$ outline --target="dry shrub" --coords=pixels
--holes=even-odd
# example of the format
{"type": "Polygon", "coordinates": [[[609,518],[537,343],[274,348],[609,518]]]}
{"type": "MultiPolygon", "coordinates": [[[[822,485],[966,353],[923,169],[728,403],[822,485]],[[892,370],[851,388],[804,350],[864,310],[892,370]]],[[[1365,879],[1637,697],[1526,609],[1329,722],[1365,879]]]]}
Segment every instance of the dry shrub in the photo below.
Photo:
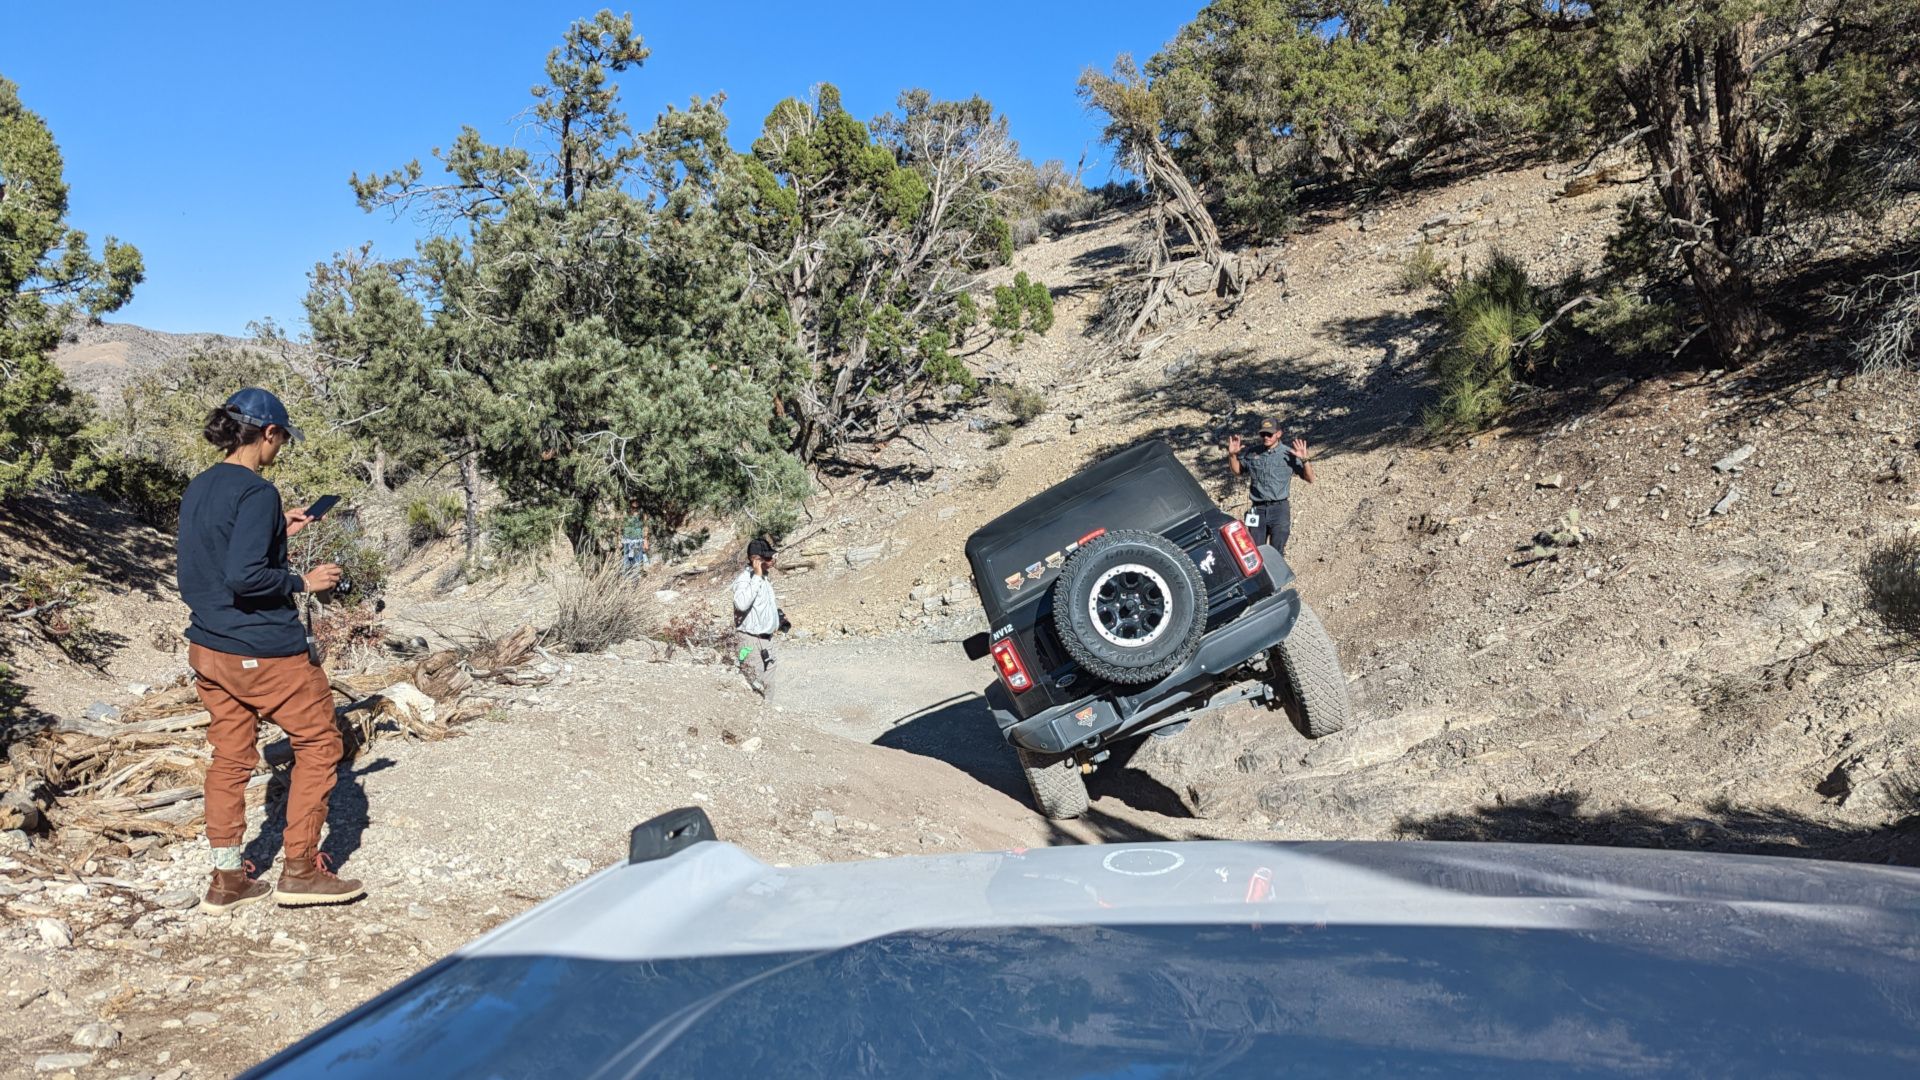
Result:
{"type": "Polygon", "coordinates": [[[641,582],[627,578],[619,559],[606,559],[590,566],[561,584],[556,619],[545,637],[560,647],[577,652],[596,652],[616,644],[650,635],[660,621],[656,598],[641,582]]]}
{"type": "Polygon", "coordinates": [[[723,620],[706,611],[695,609],[686,611],[668,620],[661,626],[658,636],[672,649],[680,649],[697,656],[712,650],[727,651],[732,644],[732,628],[723,620]]]}
{"type": "Polygon", "coordinates": [[[1869,605],[1889,631],[1904,641],[1920,641],[1920,535],[1908,534],[1891,540],[1870,552],[1862,570],[1869,605]]]}
{"type": "Polygon", "coordinates": [[[1000,383],[990,387],[989,395],[992,400],[1008,413],[1014,426],[1024,426],[1046,412],[1047,404],[1044,394],[1033,388],[1014,384],[1000,383]]]}
{"type": "Polygon", "coordinates": [[[1401,263],[1397,276],[1396,283],[1402,292],[1421,292],[1444,284],[1447,277],[1446,265],[1431,245],[1423,240],[1401,263]]]}

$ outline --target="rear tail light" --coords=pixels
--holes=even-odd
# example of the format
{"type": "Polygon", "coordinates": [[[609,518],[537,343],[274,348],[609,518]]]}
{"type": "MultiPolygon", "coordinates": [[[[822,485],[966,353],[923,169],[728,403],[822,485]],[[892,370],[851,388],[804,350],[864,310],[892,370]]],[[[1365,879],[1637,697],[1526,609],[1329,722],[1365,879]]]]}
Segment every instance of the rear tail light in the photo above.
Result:
{"type": "Polygon", "coordinates": [[[1262,562],[1260,552],[1243,523],[1235,520],[1222,527],[1221,533],[1233,553],[1244,577],[1252,577],[1261,570],[1262,562]]]}
{"type": "Polygon", "coordinates": [[[1023,693],[1033,687],[1033,682],[1011,638],[1005,638],[991,644],[991,652],[1001,677],[1013,693],[1023,693]]]}

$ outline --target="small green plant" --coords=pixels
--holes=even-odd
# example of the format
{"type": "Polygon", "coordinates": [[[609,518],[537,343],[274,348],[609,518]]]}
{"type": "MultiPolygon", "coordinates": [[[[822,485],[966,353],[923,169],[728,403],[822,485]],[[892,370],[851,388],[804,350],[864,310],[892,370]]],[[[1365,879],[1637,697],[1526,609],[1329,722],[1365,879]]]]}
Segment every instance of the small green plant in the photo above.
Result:
{"type": "Polygon", "coordinates": [[[1001,423],[993,426],[989,431],[989,446],[994,449],[1003,448],[1011,443],[1015,431],[1011,424],[1001,423]]]}
{"type": "Polygon", "coordinates": [[[1402,261],[1396,280],[1401,291],[1410,293],[1417,292],[1444,285],[1447,275],[1445,264],[1430,243],[1423,241],[1402,261]]]}
{"type": "Polygon", "coordinates": [[[408,538],[414,545],[422,545],[451,535],[459,529],[464,519],[464,506],[461,496],[453,493],[443,493],[436,495],[424,495],[413,499],[406,508],[406,523],[408,538]]]}
{"type": "Polygon", "coordinates": [[[1043,394],[1033,388],[1010,384],[1000,383],[993,386],[989,392],[991,399],[1009,414],[1014,427],[1024,426],[1046,412],[1047,403],[1043,394]]]}
{"type": "Polygon", "coordinates": [[[1574,326],[1623,356],[1630,356],[1670,352],[1680,339],[1681,313],[1675,304],[1651,301],[1636,290],[1616,286],[1604,293],[1597,302],[1570,317],[1574,326]]]}
{"type": "Polygon", "coordinates": [[[955,300],[955,311],[950,321],[953,342],[964,343],[967,333],[979,324],[980,318],[979,306],[972,294],[964,292],[959,294],[955,300]]]}
{"type": "Polygon", "coordinates": [[[1486,267],[1449,287],[1441,306],[1446,341],[1432,362],[1441,397],[1424,416],[1429,431],[1461,433],[1482,430],[1505,412],[1508,396],[1523,373],[1531,369],[1548,348],[1543,316],[1544,300],[1516,259],[1496,251],[1486,267]]]}
{"type": "Polygon", "coordinates": [[[1030,278],[1025,271],[1018,272],[1012,285],[994,287],[994,307],[990,320],[992,326],[1010,335],[1010,340],[1016,345],[1022,344],[1027,333],[1044,334],[1052,327],[1055,318],[1051,293],[1044,283],[1030,278]]]}

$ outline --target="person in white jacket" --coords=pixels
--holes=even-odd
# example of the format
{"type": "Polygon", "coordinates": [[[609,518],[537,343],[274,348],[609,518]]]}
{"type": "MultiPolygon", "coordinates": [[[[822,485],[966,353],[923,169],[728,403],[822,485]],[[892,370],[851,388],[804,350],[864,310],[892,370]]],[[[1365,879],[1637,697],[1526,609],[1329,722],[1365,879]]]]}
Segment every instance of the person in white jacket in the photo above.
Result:
{"type": "Polygon", "coordinates": [[[771,581],[775,552],[770,542],[763,538],[757,538],[749,544],[746,566],[734,580],[732,586],[736,628],[737,661],[749,682],[763,698],[770,700],[776,659],[771,647],[774,633],[780,629],[782,620],[771,581]]]}

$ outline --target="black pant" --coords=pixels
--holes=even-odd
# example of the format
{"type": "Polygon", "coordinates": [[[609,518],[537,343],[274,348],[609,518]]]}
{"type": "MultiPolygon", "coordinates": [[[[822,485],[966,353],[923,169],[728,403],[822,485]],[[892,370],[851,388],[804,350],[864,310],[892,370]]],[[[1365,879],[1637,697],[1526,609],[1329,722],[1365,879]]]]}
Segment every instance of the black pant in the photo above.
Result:
{"type": "Polygon", "coordinates": [[[1269,544],[1277,551],[1284,555],[1291,528],[1290,499],[1271,503],[1254,503],[1252,517],[1257,518],[1257,524],[1249,524],[1249,530],[1255,544],[1269,544]]]}

